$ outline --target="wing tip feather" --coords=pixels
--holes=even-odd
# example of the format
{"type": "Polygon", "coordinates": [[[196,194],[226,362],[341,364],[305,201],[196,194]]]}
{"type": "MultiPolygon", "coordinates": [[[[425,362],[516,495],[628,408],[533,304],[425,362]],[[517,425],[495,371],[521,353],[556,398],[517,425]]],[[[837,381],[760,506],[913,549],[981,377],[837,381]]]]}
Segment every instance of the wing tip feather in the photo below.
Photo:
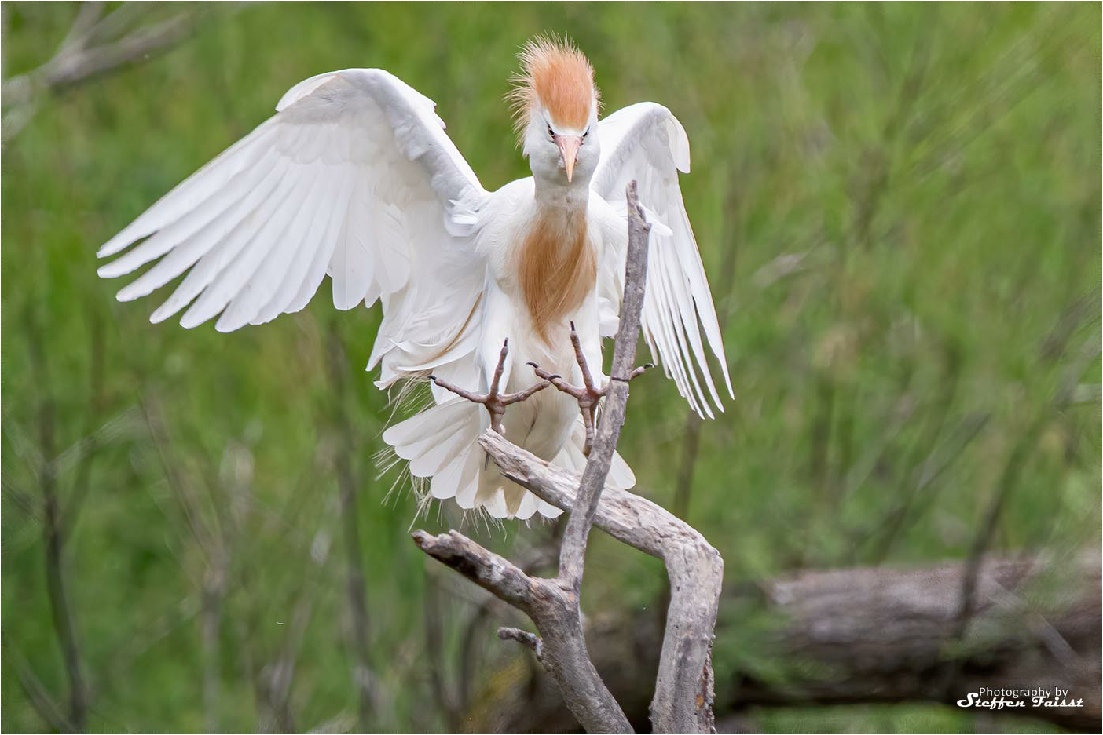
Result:
{"type": "Polygon", "coordinates": [[[135,289],[132,287],[136,284],[130,284],[130,285],[121,289],[117,292],[115,297],[118,302],[123,303],[128,303],[136,300],[148,294],[148,292],[140,289],[135,289]]]}
{"type": "Polygon", "coordinates": [[[99,267],[96,272],[98,277],[106,279],[112,279],[124,275],[131,271],[127,270],[118,270],[118,265],[119,261],[114,261],[99,267]]]}
{"type": "Polygon", "coordinates": [[[96,253],[96,258],[105,258],[117,254],[128,247],[139,238],[132,235],[136,221],[129,226],[125,228],[101,246],[96,253]]]}

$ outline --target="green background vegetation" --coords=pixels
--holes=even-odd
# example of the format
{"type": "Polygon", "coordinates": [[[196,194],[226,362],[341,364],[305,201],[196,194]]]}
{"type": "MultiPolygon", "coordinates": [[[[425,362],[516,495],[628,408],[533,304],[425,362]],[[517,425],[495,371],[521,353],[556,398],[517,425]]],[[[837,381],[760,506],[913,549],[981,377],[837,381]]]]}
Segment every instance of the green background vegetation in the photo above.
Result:
{"type": "MultiPolygon", "coordinates": [[[[594,63],[607,112],[638,100],[659,100],[679,116],[690,136],[695,165],[682,186],[722,319],[737,398],[719,420],[702,424],[689,519],[722,550],[729,584],[801,568],[966,558],[997,498],[1002,498],[991,550],[1048,549],[1055,563],[1099,541],[1100,13],[1099,5],[591,5],[274,4],[208,10],[195,35],[164,55],[44,101],[33,120],[3,151],[3,594],[2,727],[10,731],[46,728],[19,681],[31,672],[61,705],[67,688],[45,585],[42,485],[56,480],[66,524],[66,579],[91,701],[89,730],[251,730],[275,726],[431,731],[449,727],[433,696],[432,670],[455,684],[473,591],[427,564],[407,536],[418,502],[373,463],[389,408],[364,371],[379,313],[362,309],[336,314],[322,295],[305,312],[230,335],[146,323],[155,303],[116,304],[116,284],[97,279],[95,249],[170,188],[267,117],[284,91],[310,74],[347,67],[385,67],[436,101],[449,132],[489,190],[526,174],[503,100],[520,44],[551,29],[572,36],[594,63]],[[369,663],[376,696],[367,725],[358,725],[338,488],[344,467],[359,492],[358,528],[367,590],[369,663]],[[265,703],[271,675],[281,657],[296,660],[283,710],[265,703]],[[204,592],[220,600],[218,624],[204,639],[204,592]],[[427,642],[426,611],[442,621],[442,642],[427,642]]],[[[635,467],[644,494],[671,505],[687,425],[686,408],[671,382],[655,371],[634,385],[622,453],[635,467]]],[[[754,713],[768,730],[919,731],[969,728],[968,716],[931,706],[754,713]]],[[[586,608],[654,605],[663,578],[656,564],[601,537],[590,554],[586,608]]],[[[8,77],[46,61],[76,12],[70,5],[8,3],[4,52],[8,77]]],[[[548,540],[547,525],[488,527],[466,520],[465,531],[515,557],[548,540]]],[[[462,522],[450,507],[415,522],[434,531],[462,522]]],[[[505,655],[488,623],[476,643],[489,656],[505,655]]]]}

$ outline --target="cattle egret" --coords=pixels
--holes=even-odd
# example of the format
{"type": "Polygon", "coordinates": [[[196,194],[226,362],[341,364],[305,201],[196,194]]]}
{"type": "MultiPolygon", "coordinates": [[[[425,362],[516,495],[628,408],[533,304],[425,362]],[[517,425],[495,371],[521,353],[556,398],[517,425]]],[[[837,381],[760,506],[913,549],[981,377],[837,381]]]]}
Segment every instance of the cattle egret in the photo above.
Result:
{"type": "MultiPolygon", "coordinates": [[[[97,271],[105,278],[118,277],[157,262],[117,294],[120,301],[137,299],[187,274],[150,319],[156,324],[184,310],[180,324],[190,329],[217,317],[216,329],[228,332],[303,309],[329,274],[334,306],[340,310],[382,302],[383,318],[367,368],[380,367],[379,388],[433,376],[431,407],[388,429],[382,436],[437,499],[454,498],[462,508],[484,508],[493,517],[557,516],[560,511],[501,476],[476,442],[492,422],[508,439],[544,459],[576,472],[585,466],[586,429],[573,396],[557,390],[538,390],[546,383],[527,363],[579,385],[586,382],[571,337],[602,386],[602,339],[615,335],[623,290],[627,237],[625,188],[634,179],[652,228],[641,328],[652,354],[696,412],[709,418],[721,399],[706,362],[706,346],[718,361],[728,394],[731,386],[712,298],[679,188],[678,173],[690,170],[686,131],[668,109],[656,103],[633,104],[599,121],[599,96],[588,59],[566,41],[538,37],[520,53],[522,71],[511,96],[523,153],[533,174],[488,193],[445,132],[432,102],[386,70],[350,69],[317,75],[294,86],[276,105],[277,113],[161,199],[100,249],[99,257],[120,256],[97,271]],[[487,409],[454,393],[465,389],[482,394],[487,409]]],[[[625,489],[635,485],[634,474],[618,455],[609,473],[609,485],[625,489]]]]}

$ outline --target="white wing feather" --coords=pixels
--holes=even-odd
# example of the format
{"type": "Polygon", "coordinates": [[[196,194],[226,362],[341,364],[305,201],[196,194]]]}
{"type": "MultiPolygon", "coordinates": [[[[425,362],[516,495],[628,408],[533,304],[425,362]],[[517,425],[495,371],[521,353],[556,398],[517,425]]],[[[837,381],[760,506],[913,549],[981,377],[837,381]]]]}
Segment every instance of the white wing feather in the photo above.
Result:
{"type": "MultiPolygon", "coordinates": [[[[403,343],[393,364],[416,364],[440,355],[441,347],[454,343],[481,290],[485,267],[462,233],[489,196],[445,132],[433,102],[395,77],[381,70],[345,70],[319,75],[296,85],[280,101],[275,115],[161,199],[99,250],[100,258],[120,254],[135,242],[142,242],[98,270],[101,277],[118,277],[157,262],[117,294],[123,302],[145,296],[185,274],[183,280],[150,319],[157,323],[187,308],[180,323],[189,329],[221,315],[215,328],[228,332],[303,309],[328,273],[333,282],[333,303],[342,310],[383,299],[386,321],[373,356],[373,364],[403,343]],[[422,305],[427,297],[438,305],[434,319],[423,319],[411,328],[408,310],[422,305]]],[[[384,378],[397,374],[384,363],[384,378]]]]}
{"type": "MultiPolygon", "coordinates": [[[[723,408],[706,359],[705,344],[719,363],[728,393],[734,397],[713,300],[679,187],[678,171],[689,172],[689,144],[684,129],[670,111],[655,103],[641,103],[621,109],[598,123],[602,155],[590,187],[608,202],[624,209],[626,184],[636,179],[640,201],[653,221],[648,263],[648,275],[640,326],[652,353],[696,412],[709,417],[713,415],[710,403],[722,412],[723,408]]],[[[603,294],[622,295],[625,251],[612,252],[601,273],[603,294]]]]}

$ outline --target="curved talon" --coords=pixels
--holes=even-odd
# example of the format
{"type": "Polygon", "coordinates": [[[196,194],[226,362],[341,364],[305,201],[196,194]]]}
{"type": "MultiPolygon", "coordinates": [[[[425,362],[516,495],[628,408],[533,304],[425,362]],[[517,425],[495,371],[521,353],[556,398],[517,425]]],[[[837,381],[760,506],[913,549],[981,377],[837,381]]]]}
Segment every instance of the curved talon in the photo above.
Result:
{"type": "Polygon", "coordinates": [[[530,361],[525,363],[531,367],[536,375],[545,381],[558,387],[562,390],[564,389],[559,384],[564,382],[562,376],[556,374],[552,374],[542,368],[534,362],[530,361]]]}
{"type": "MultiPolygon", "coordinates": [[[[502,378],[508,353],[508,337],[503,343],[498,362],[486,393],[477,393],[468,391],[432,375],[427,376],[430,381],[466,400],[483,405],[490,415],[490,429],[503,436],[502,419],[508,406],[525,400],[553,383],[546,380],[514,393],[504,393],[500,392],[502,378]]],[[[538,370],[533,362],[529,364],[538,370]]]]}
{"type": "Polygon", "coordinates": [[[610,376],[610,380],[617,380],[623,382],[629,382],[642,375],[648,370],[655,367],[655,363],[647,363],[632,370],[626,378],[621,378],[618,376],[610,376]]]}
{"type": "Polygon", "coordinates": [[[533,368],[537,375],[547,381],[561,391],[575,398],[579,406],[585,430],[585,438],[582,453],[588,457],[591,451],[596,432],[596,411],[601,399],[608,394],[612,379],[627,383],[655,365],[651,362],[635,369],[625,378],[609,376],[610,382],[598,389],[595,385],[573,320],[570,324],[570,338],[575,354],[576,362],[581,372],[582,386],[577,386],[569,383],[560,376],[550,374],[531,361],[526,363],[533,368]]]}

